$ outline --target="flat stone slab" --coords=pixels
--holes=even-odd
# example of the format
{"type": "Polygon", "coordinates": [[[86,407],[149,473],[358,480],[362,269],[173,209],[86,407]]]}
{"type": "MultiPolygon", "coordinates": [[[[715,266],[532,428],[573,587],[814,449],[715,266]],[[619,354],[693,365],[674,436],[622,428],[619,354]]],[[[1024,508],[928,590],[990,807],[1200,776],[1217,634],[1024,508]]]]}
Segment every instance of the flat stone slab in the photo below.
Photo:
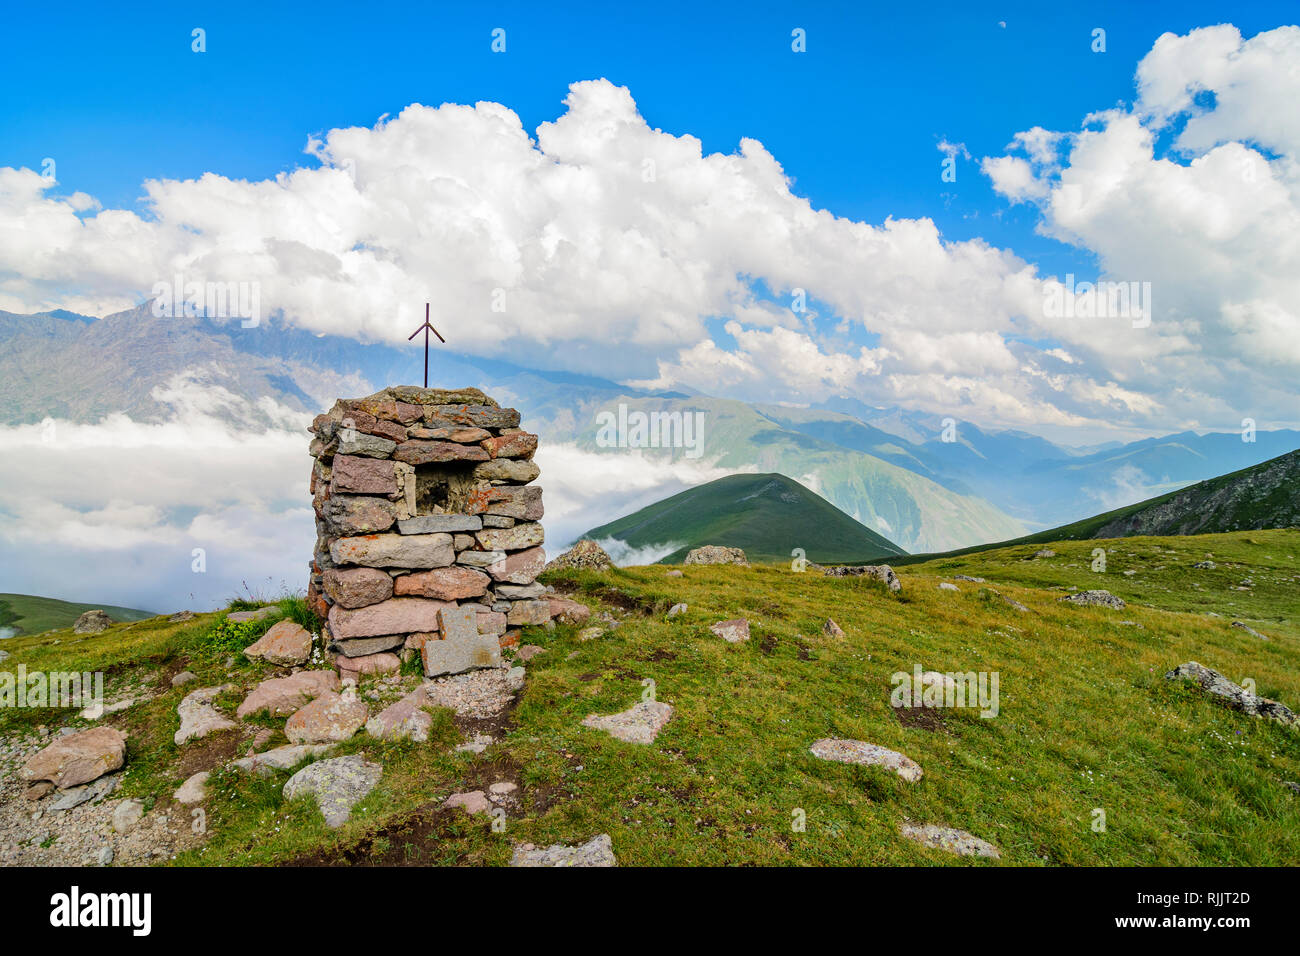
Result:
{"type": "Polygon", "coordinates": [[[48,809],[53,812],[60,812],[72,809],[87,802],[99,803],[108,796],[117,788],[118,780],[116,775],[102,777],[86,785],[71,788],[62,792],[58,799],[48,809]]]}
{"type": "Polygon", "coordinates": [[[241,718],[253,713],[265,711],[274,716],[289,716],[313,699],[326,692],[337,690],[340,684],[338,675],[332,670],[305,670],[284,678],[273,678],[262,682],[251,691],[237,709],[237,716],[241,718]]]}
{"type": "Polygon", "coordinates": [[[749,621],[742,618],[718,622],[710,626],[710,632],[729,643],[740,643],[748,641],[750,637],[749,621]]]}
{"type": "Polygon", "coordinates": [[[452,794],[444,803],[444,807],[450,809],[461,806],[469,815],[484,814],[491,812],[491,806],[484,791],[480,790],[452,794]]]}
{"type": "Polygon", "coordinates": [[[673,708],[668,704],[658,701],[640,701],[630,709],[614,715],[590,715],[582,721],[583,726],[604,731],[617,739],[638,744],[650,744],[655,740],[659,732],[672,716],[673,708]]]}
{"type": "Polygon", "coordinates": [[[282,791],[285,799],[290,800],[303,795],[313,795],[328,827],[339,828],[349,819],[352,807],[376,787],[382,776],[382,766],[366,761],[361,755],[348,755],[316,762],[300,770],[287,781],[282,791]]]}
{"type": "Polygon", "coordinates": [[[343,741],[352,737],[367,722],[368,712],[366,705],[355,697],[327,691],[293,714],[285,724],[285,734],[292,743],[303,744],[319,744],[343,741]]]}
{"type": "Polygon", "coordinates": [[[258,754],[252,755],[232,761],[227,766],[245,772],[254,772],[265,776],[277,771],[287,770],[311,756],[317,756],[332,750],[332,745],[286,745],[258,754]]]}
{"type": "Polygon", "coordinates": [[[926,846],[942,850],[957,855],[1000,859],[1001,853],[997,847],[962,830],[937,826],[932,824],[918,825],[905,823],[900,826],[900,832],[904,837],[926,846]]]}
{"type": "Polygon", "coordinates": [[[174,799],[181,804],[189,805],[201,802],[206,798],[206,785],[211,773],[207,771],[200,771],[188,778],[173,794],[174,799]]]}
{"type": "Polygon", "coordinates": [[[908,757],[900,753],[878,745],[856,740],[825,738],[815,741],[810,748],[810,752],[819,759],[852,764],[879,766],[892,770],[905,781],[916,782],[923,776],[922,768],[908,757]]]}
{"type": "Polygon", "coordinates": [[[575,847],[558,844],[539,849],[532,844],[524,844],[516,847],[512,855],[510,865],[517,867],[614,867],[618,864],[612,848],[612,841],[608,834],[599,834],[586,843],[575,847]]]}
{"type": "Polygon", "coordinates": [[[215,707],[212,701],[223,692],[234,689],[234,685],[229,684],[216,687],[200,688],[187,695],[178,706],[177,711],[181,719],[180,727],[174,736],[174,743],[179,746],[191,740],[200,739],[212,733],[237,727],[237,723],[222,715],[215,707]]]}

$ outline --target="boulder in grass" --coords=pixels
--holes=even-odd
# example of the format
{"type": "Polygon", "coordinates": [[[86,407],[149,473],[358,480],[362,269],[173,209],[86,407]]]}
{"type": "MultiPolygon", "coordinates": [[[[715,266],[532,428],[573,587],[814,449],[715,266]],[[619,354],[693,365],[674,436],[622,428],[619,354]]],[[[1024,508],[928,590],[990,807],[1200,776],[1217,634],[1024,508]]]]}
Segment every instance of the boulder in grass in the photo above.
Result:
{"type": "Polygon", "coordinates": [[[739,548],[716,545],[706,545],[692,550],[687,554],[684,563],[690,565],[708,565],[731,564],[748,567],[749,563],[744,551],[739,548]]]}
{"type": "Polygon", "coordinates": [[[673,708],[664,702],[643,700],[624,712],[611,715],[590,715],[582,721],[583,726],[604,731],[622,741],[640,744],[649,744],[653,742],[662,728],[672,716],[673,708]]]}
{"type": "Polygon", "coordinates": [[[749,622],[743,618],[720,621],[710,626],[710,632],[729,643],[740,643],[748,641],[750,636],[749,622]]]}
{"type": "Polygon", "coordinates": [[[884,747],[862,741],[828,738],[815,741],[809,749],[814,756],[824,760],[854,764],[880,766],[893,771],[906,782],[918,782],[923,775],[922,768],[907,756],[884,747]]]}
{"type": "Polygon", "coordinates": [[[377,785],[382,776],[382,766],[365,760],[363,756],[356,754],[316,761],[294,774],[283,787],[283,796],[287,801],[306,794],[312,796],[323,814],[327,827],[338,828],[350,818],[352,808],[377,785]]]}
{"type": "Polygon", "coordinates": [[[609,835],[599,834],[586,843],[576,847],[557,844],[540,849],[532,844],[519,845],[514,851],[510,862],[511,867],[616,867],[617,862],[609,835]]]}
{"type": "Polygon", "coordinates": [[[88,634],[99,633],[105,630],[114,622],[102,609],[85,611],[76,620],[73,626],[74,634],[88,634]]]}
{"type": "Polygon", "coordinates": [[[580,569],[603,571],[614,567],[614,563],[602,547],[591,539],[582,539],[567,551],[545,565],[545,570],[580,569]]]}
{"type": "Polygon", "coordinates": [[[1295,713],[1278,701],[1260,697],[1247,691],[1218,672],[1193,661],[1182,664],[1164,675],[1167,680],[1183,680],[1196,683],[1202,690],[1221,701],[1224,705],[1252,716],[1266,717],[1287,725],[1295,725],[1298,719],[1295,713]]]}
{"type": "Polygon", "coordinates": [[[312,646],[312,635],[295,621],[285,619],[275,624],[258,641],[244,649],[245,656],[281,666],[301,665],[307,661],[310,655],[312,646]]]}
{"type": "Polygon", "coordinates": [[[1105,590],[1087,590],[1072,594],[1058,599],[1063,602],[1084,606],[1092,606],[1119,609],[1126,607],[1126,603],[1120,598],[1105,590]]]}
{"type": "Polygon", "coordinates": [[[879,581],[891,592],[896,593],[901,591],[901,582],[890,565],[861,565],[859,566],[838,566],[823,568],[823,574],[827,576],[840,577],[866,577],[879,581]]]}
{"type": "Polygon", "coordinates": [[[1001,854],[997,847],[965,831],[931,824],[919,825],[906,823],[900,826],[900,832],[905,838],[924,845],[957,855],[999,859],[1001,854]]]}
{"type": "Polygon", "coordinates": [[[305,744],[322,744],[342,741],[351,738],[367,721],[368,713],[366,705],[351,695],[342,695],[328,691],[293,714],[285,724],[285,734],[292,743],[305,744]]]}

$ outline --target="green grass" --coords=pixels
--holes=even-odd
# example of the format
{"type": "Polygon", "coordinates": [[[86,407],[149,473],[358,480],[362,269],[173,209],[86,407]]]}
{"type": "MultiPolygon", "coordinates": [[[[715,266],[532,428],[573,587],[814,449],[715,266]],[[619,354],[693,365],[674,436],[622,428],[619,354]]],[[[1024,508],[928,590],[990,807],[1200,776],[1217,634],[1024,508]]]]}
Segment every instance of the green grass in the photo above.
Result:
{"type": "Polygon", "coordinates": [[[37,634],[53,629],[70,627],[81,614],[89,610],[102,609],[114,620],[127,622],[141,620],[153,616],[152,612],[103,604],[68,602],[46,597],[11,593],[0,593],[0,627],[12,627],[20,634],[37,634]]]}
{"type": "Polygon", "coordinates": [[[809,560],[826,563],[865,562],[904,554],[897,545],[869,529],[799,483],[780,474],[736,474],[694,487],[587,532],[586,537],[598,540],[614,537],[635,548],[673,544],[678,546],[659,563],[681,563],[690,549],[709,544],[743,548],[750,561],[789,561],[793,548],[803,548],[809,560]]]}
{"type": "MultiPolygon", "coordinates": [[[[1009,548],[903,568],[901,596],[871,582],[792,572],[788,566],[684,567],[684,578],[668,578],[664,566],[554,575],[549,579],[596,607],[625,612],[622,625],[584,643],[573,626],[527,630],[524,640],[548,648],[528,665],[529,681],[500,741],[481,756],[453,752],[462,730],[441,710],[429,744],[382,744],[360,734],[341,748],[383,763],[384,779],[340,831],[329,831],[309,802],[283,803],[278,792],[289,773],[263,779],[218,772],[210,785],[208,843],[177,861],[186,864],[366,863],[501,864],[516,843],[576,843],[607,831],[621,864],[992,865],[918,847],[897,834],[903,820],[960,827],[1001,847],[1004,865],[1294,865],[1300,861],[1300,799],[1281,785],[1300,778],[1300,731],[1226,710],[1163,673],[1193,658],[1300,711],[1299,531],[1264,531],[1204,536],[1055,543],[1056,558],[1032,559],[1033,547],[1009,548]],[[924,669],[999,673],[1000,714],[984,720],[973,710],[940,710],[934,727],[905,725],[890,705],[891,673],[924,669]],[[631,746],[580,725],[586,714],[622,711],[647,693],[647,681],[676,712],[653,745],[631,746]],[[827,735],[862,739],[900,750],[924,767],[924,779],[912,785],[881,769],[817,761],[807,747],[827,735]],[[518,781],[522,802],[499,834],[484,819],[439,809],[450,792],[483,788],[498,778],[518,781]],[[1060,603],[1069,587],[1107,589],[1130,602],[1122,611],[1060,603]],[[708,624],[737,615],[751,620],[751,641],[729,646],[709,633],[708,624]],[[937,589],[956,573],[985,577],[986,584],[958,581],[959,593],[937,589]],[[1107,548],[1106,571],[1091,571],[1092,547],[1107,548]],[[821,633],[828,615],[847,632],[840,641],[821,633]],[[1267,642],[1229,625],[1242,619],[1269,636],[1267,642]],[[1106,811],[1106,832],[1092,831],[1095,809],[1106,811]],[[690,610],[669,620],[664,611],[679,601],[690,610]],[[1027,605],[1022,614],[1001,601],[993,591],[1027,605]],[[1210,553],[1216,570],[1191,570],[1210,553]],[[791,827],[797,812],[807,820],[803,833],[791,827]]],[[[127,669],[198,668],[204,685],[227,679],[249,686],[266,668],[240,660],[231,671],[205,647],[215,634],[211,616],[181,626],[149,621],[76,643],[65,633],[8,642],[19,651],[0,667],[100,662],[127,669]]],[[[125,794],[169,799],[191,746],[173,747],[179,689],[108,719],[132,730],[125,794]]]]}

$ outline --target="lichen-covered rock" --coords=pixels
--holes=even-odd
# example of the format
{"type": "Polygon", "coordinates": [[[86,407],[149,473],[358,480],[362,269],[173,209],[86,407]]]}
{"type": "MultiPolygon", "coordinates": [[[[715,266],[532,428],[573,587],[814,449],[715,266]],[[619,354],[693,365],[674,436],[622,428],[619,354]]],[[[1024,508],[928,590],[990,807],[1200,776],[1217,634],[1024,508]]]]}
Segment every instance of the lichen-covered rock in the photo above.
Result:
{"type": "Polygon", "coordinates": [[[718,622],[710,626],[710,632],[729,643],[741,643],[749,640],[750,634],[749,621],[743,618],[718,622]]]}
{"type": "Polygon", "coordinates": [[[545,848],[538,848],[531,844],[520,845],[513,852],[510,865],[514,867],[616,867],[617,862],[609,835],[599,834],[586,843],[576,847],[555,844],[545,848]]]}
{"type": "Polygon", "coordinates": [[[366,705],[354,696],[328,691],[294,713],[286,722],[285,735],[292,743],[305,744],[320,744],[338,742],[351,738],[367,721],[368,713],[366,705]]]}
{"type": "Polygon", "coordinates": [[[997,847],[964,831],[930,824],[920,825],[905,823],[900,826],[900,833],[906,838],[923,845],[942,850],[956,855],[981,857],[997,859],[1002,856],[997,847]]]}
{"type": "Polygon", "coordinates": [[[549,571],[564,569],[581,569],[601,571],[614,567],[612,560],[600,545],[589,539],[582,539],[571,548],[548,563],[545,569],[549,571]]]}
{"type": "Polygon", "coordinates": [[[1220,673],[1193,661],[1182,664],[1164,675],[1167,680],[1184,680],[1196,683],[1202,690],[1218,699],[1228,707],[1253,716],[1261,716],[1289,725],[1297,724],[1297,715],[1280,702],[1252,694],[1220,673]]]}
{"type": "Polygon", "coordinates": [[[715,545],[707,545],[691,550],[687,555],[684,563],[690,565],[705,565],[732,564],[749,567],[749,563],[743,550],[739,548],[715,545]]]}
{"type": "Polygon", "coordinates": [[[1120,598],[1105,590],[1086,590],[1060,598],[1059,601],[1084,606],[1093,606],[1120,609],[1126,607],[1126,603],[1120,598]]]}
{"type": "Polygon", "coordinates": [[[377,785],[382,776],[382,766],[365,760],[361,755],[349,755],[318,761],[300,770],[287,781],[282,792],[286,801],[305,795],[314,797],[328,827],[339,828],[349,819],[353,807],[377,785]]]}
{"type": "Polygon", "coordinates": [[[603,731],[622,741],[640,744],[649,744],[653,742],[662,728],[672,716],[673,708],[668,704],[658,701],[646,701],[642,700],[628,710],[612,715],[590,715],[582,721],[583,726],[603,731]]]}
{"type": "Polygon", "coordinates": [[[911,759],[900,753],[878,745],[856,740],[826,738],[815,741],[810,748],[810,752],[819,759],[854,764],[879,766],[893,771],[906,782],[918,782],[923,775],[922,768],[911,759]]]}
{"type": "Polygon", "coordinates": [[[76,620],[73,626],[74,634],[89,634],[102,632],[114,623],[104,610],[89,610],[80,615],[76,620]]]}
{"type": "Polygon", "coordinates": [[[213,702],[221,693],[235,689],[234,685],[230,684],[216,687],[200,688],[187,695],[176,708],[181,720],[180,727],[174,735],[174,742],[178,746],[191,740],[200,739],[212,733],[235,728],[237,724],[219,712],[213,702]]]}
{"type": "Polygon", "coordinates": [[[861,566],[840,566],[823,568],[823,574],[827,576],[840,577],[867,577],[880,582],[891,592],[901,592],[901,582],[890,565],[863,565],[861,566]]]}

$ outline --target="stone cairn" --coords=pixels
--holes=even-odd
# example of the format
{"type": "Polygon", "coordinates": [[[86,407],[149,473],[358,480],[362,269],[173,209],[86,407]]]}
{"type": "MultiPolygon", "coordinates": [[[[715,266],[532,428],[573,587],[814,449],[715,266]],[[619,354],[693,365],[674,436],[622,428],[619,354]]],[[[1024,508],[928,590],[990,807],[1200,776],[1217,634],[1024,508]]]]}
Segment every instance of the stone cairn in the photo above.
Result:
{"type": "Polygon", "coordinates": [[[397,385],[363,399],[341,400],[311,424],[313,465],[310,485],[318,533],[307,600],[325,621],[326,642],[343,676],[396,670],[397,656],[421,653],[427,677],[501,665],[501,649],[518,643],[520,625],[546,623],[552,614],[536,576],[544,568],[542,487],[530,484],[540,473],[533,459],[538,437],[519,429],[520,415],[475,389],[444,390],[397,385]]]}

